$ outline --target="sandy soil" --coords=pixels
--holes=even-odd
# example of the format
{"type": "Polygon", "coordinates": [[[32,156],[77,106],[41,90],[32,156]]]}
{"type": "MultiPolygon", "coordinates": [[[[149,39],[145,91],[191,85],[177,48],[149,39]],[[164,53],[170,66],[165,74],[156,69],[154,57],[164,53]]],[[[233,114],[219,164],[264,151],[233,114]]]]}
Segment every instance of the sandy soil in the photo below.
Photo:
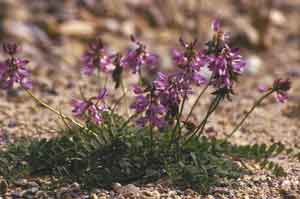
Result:
{"type": "MultiPolygon", "coordinates": [[[[91,39],[96,35],[101,35],[106,43],[110,44],[117,49],[124,49],[128,42],[129,33],[135,33],[152,48],[160,52],[164,57],[168,55],[169,47],[173,47],[179,35],[194,36],[201,33],[200,42],[204,42],[209,34],[207,30],[208,23],[215,15],[221,15],[226,29],[241,34],[244,39],[249,40],[248,32],[253,30],[249,24],[249,15],[238,13],[232,1],[227,0],[221,1],[218,9],[213,9],[213,3],[201,1],[201,23],[191,19],[178,10],[179,23],[175,26],[164,25],[169,20],[166,16],[157,14],[154,19],[159,25],[154,27],[149,24],[136,5],[128,6],[118,15],[113,13],[112,5],[105,5],[108,10],[104,15],[98,16],[68,1],[64,2],[65,13],[59,9],[59,2],[29,4],[22,0],[0,2],[7,7],[7,12],[2,19],[0,13],[0,23],[3,30],[0,34],[0,41],[15,40],[22,43],[23,55],[32,61],[30,65],[33,71],[33,78],[35,82],[33,92],[42,98],[48,103],[67,114],[70,114],[69,102],[72,96],[79,96],[79,87],[85,88],[89,84],[96,85],[85,89],[87,94],[97,91],[97,80],[83,77],[79,74],[80,66],[79,58],[85,47],[87,41],[91,39]],[[46,12],[47,9],[57,9],[54,13],[46,12]],[[191,25],[190,31],[187,27],[194,22],[201,25],[191,25]],[[63,18],[63,23],[57,23],[59,18],[63,18]],[[40,11],[32,15],[33,10],[40,11]]],[[[237,42],[237,46],[244,46],[243,54],[249,61],[249,70],[243,78],[236,90],[238,94],[234,97],[232,102],[222,105],[208,125],[220,137],[232,129],[233,125],[258,96],[257,86],[261,83],[271,84],[276,77],[290,77],[293,83],[289,103],[280,105],[273,99],[269,99],[260,106],[231,140],[237,144],[283,142],[291,146],[299,148],[300,142],[299,130],[300,126],[300,26],[296,19],[300,19],[300,2],[291,0],[285,3],[282,9],[274,9],[271,26],[267,37],[272,40],[268,49],[264,51],[252,49],[243,42],[237,42]]],[[[55,136],[63,125],[59,118],[47,110],[36,106],[25,92],[17,89],[8,93],[0,92],[0,146],[4,147],[9,142],[13,142],[16,137],[26,136],[39,137],[48,137],[55,136]]],[[[276,160],[287,170],[289,176],[282,178],[277,178],[264,171],[253,168],[253,175],[248,175],[224,188],[213,187],[210,195],[202,198],[300,198],[300,163],[296,160],[281,157],[276,160]]],[[[147,187],[130,187],[137,192],[151,192],[149,196],[138,196],[142,198],[163,198],[162,194],[177,190],[158,183],[147,187]]],[[[186,196],[168,196],[172,198],[201,198],[196,194],[187,189],[186,196]]],[[[163,58],[163,65],[168,66],[170,62],[168,58],[163,58]]],[[[115,194],[124,195],[122,191],[114,189],[115,194]]],[[[100,191],[104,198],[110,194],[104,191],[100,191]]],[[[205,107],[205,99],[198,109],[205,107]]],[[[200,118],[196,111],[194,118],[200,118]]],[[[118,6],[124,6],[121,2],[118,6]]]]}

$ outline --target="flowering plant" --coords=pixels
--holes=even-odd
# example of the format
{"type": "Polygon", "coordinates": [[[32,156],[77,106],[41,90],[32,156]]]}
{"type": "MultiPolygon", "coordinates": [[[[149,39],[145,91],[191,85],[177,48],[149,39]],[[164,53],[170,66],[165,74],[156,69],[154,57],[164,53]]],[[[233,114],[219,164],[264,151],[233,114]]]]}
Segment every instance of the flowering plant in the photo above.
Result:
{"type": "MultiPolygon", "coordinates": [[[[117,141],[120,137],[128,139],[139,138],[136,142],[150,145],[150,152],[139,154],[143,157],[147,154],[161,160],[170,155],[179,163],[186,162],[192,159],[196,161],[193,154],[201,145],[197,142],[192,152],[188,154],[188,159],[185,155],[180,159],[180,154],[186,154],[190,149],[190,144],[203,138],[204,148],[208,144],[216,144],[220,147],[226,146],[227,141],[238,130],[253,111],[264,99],[273,94],[278,102],[283,103],[287,101],[291,83],[289,79],[276,79],[271,87],[260,87],[260,91],[264,93],[253,105],[240,120],[222,143],[208,142],[203,134],[209,119],[221,103],[231,99],[235,94],[235,88],[247,65],[239,50],[231,46],[229,34],[223,31],[219,20],[214,20],[212,24],[213,37],[203,48],[199,47],[197,40],[188,42],[180,37],[179,41],[181,49],[171,49],[171,55],[174,65],[174,71],[169,73],[158,71],[160,64],[160,59],[158,55],[149,51],[145,44],[132,37],[131,39],[134,44],[134,48],[129,49],[124,53],[112,53],[99,38],[90,45],[82,57],[82,74],[89,76],[93,75],[95,71],[103,73],[114,81],[116,89],[122,88],[124,93],[122,97],[126,97],[127,92],[125,86],[124,72],[130,71],[129,75],[138,77],[139,81],[132,86],[134,97],[129,107],[133,115],[126,118],[115,113],[116,105],[112,106],[108,101],[108,93],[112,93],[105,85],[100,88],[98,94],[91,97],[74,98],[71,100],[72,112],[76,119],[65,115],[35,96],[31,91],[32,83],[30,79],[30,72],[27,68],[29,61],[18,57],[19,47],[15,44],[3,44],[3,52],[9,57],[0,63],[0,88],[4,90],[12,89],[17,84],[21,87],[39,104],[61,117],[70,130],[69,123],[73,124],[89,135],[96,136],[97,140],[99,132],[105,143],[109,143],[106,136],[107,131],[112,141],[118,134],[117,141]],[[206,111],[198,124],[190,119],[201,98],[209,88],[212,92],[211,100],[206,111]],[[191,96],[199,93],[191,107],[186,106],[191,96]],[[143,132],[142,136],[136,134],[134,138],[131,134],[131,127],[143,132]],[[210,74],[204,74],[203,70],[208,70],[210,74]],[[147,72],[152,74],[153,78],[149,78],[147,72]]],[[[268,150],[263,146],[261,150],[271,154],[278,145],[268,150]]],[[[141,151],[140,144],[135,144],[133,151],[141,151]]],[[[128,153],[125,160],[129,159],[130,155],[128,153]]],[[[91,162],[84,159],[82,163],[91,162]]],[[[111,141],[111,145],[114,147],[115,142],[111,141]]],[[[92,151],[93,156],[98,151],[92,151]]],[[[75,143],[75,150],[79,149],[75,143]]],[[[69,157],[65,159],[78,159],[69,157]]],[[[127,144],[129,149],[132,144],[127,144]]],[[[85,169],[90,169],[89,164],[85,169]]],[[[233,146],[230,150],[235,151],[233,146]]],[[[258,149],[253,147],[254,152],[258,149]]],[[[85,152],[75,154],[84,154],[85,152]]]]}
{"type": "MultiPolygon", "coordinates": [[[[111,53],[99,38],[91,44],[82,57],[82,61],[83,65],[82,70],[83,74],[90,76],[96,70],[107,74],[111,73],[113,81],[118,85],[122,82],[122,71],[131,70],[133,75],[138,74],[140,82],[132,87],[135,97],[130,107],[134,113],[128,122],[135,121],[138,126],[143,127],[149,125],[152,130],[156,128],[161,132],[165,128],[173,128],[172,142],[181,140],[184,143],[188,142],[192,137],[202,134],[208,119],[225,98],[230,99],[234,92],[235,84],[245,69],[246,65],[245,61],[240,53],[239,49],[231,47],[229,34],[222,31],[220,21],[215,19],[212,24],[213,38],[206,43],[206,47],[202,49],[198,47],[197,40],[190,42],[186,42],[182,38],[179,40],[182,49],[172,49],[171,54],[172,59],[175,66],[174,72],[170,73],[157,72],[153,81],[147,81],[141,71],[157,69],[159,66],[159,55],[148,51],[146,45],[132,37],[132,41],[135,45],[135,48],[127,50],[124,54],[120,53],[111,53]],[[193,123],[193,128],[183,134],[183,127],[188,124],[192,124],[189,120],[192,113],[199,101],[201,97],[210,86],[213,90],[214,96],[210,105],[204,118],[198,125],[193,123]],[[202,87],[202,90],[190,110],[188,115],[184,115],[185,104],[189,97],[195,94],[195,87],[202,87]],[[210,76],[205,76],[202,71],[206,67],[210,72],[210,76]]],[[[3,44],[3,50],[9,57],[0,63],[0,85],[2,89],[11,89],[16,82],[23,88],[38,102],[61,116],[62,114],[57,111],[34,96],[29,90],[32,86],[30,79],[29,81],[30,72],[26,67],[29,61],[16,57],[20,47],[15,44],[3,44]]],[[[99,125],[103,122],[103,113],[111,111],[110,106],[104,102],[108,92],[107,88],[101,88],[97,96],[86,99],[72,99],[71,104],[74,107],[72,111],[75,117],[80,118],[86,117],[86,121],[99,125]]],[[[277,79],[271,88],[261,88],[260,90],[267,93],[262,98],[258,100],[233,131],[230,136],[239,128],[248,116],[260,102],[268,96],[274,93],[278,102],[283,102],[287,101],[287,92],[290,88],[290,81],[287,79],[277,79]]],[[[86,126],[66,116],[63,117],[81,127],[86,126]]]]}

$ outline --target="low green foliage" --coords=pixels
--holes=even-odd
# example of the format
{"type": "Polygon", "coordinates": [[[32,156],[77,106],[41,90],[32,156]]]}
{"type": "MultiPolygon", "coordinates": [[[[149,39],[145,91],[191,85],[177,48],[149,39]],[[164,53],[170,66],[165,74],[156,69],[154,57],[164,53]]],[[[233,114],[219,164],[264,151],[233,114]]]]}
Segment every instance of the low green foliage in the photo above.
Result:
{"type": "Polygon", "coordinates": [[[139,129],[129,125],[123,125],[126,121],[115,115],[106,115],[105,119],[112,121],[113,125],[109,126],[107,121],[100,126],[89,124],[89,130],[75,128],[65,130],[62,136],[50,139],[32,140],[21,141],[11,145],[6,152],[0,152],[0,174],[11,179],[28,175],[53,175],[66,181],[77,181],[89,188],[97,186],[108,187],[114,182],[128,183],[133,181],[144,182],[153,181],[163,176],[169,176],[176,184],[185,186],[189,185],[200,191],[207,191],[210,186],[219,184],[228,179],[236,178],[247,172],[247,168],[238,166],[237,161],[254,160],[264,168],[270,169],[277,175],[284,175],[283,169],[269,159],[292,150],[279,143],[269,146],[262,144],[239,146],[220,139],[209,139],[204,136],[198,138],[194,138],[187,144],[179,146],[173,145],[169,147],[172,132],[165,129],[163,133],[155,135],[155,144],[151,144],[151,139],[149,135],[150,128],[139,129]]]}

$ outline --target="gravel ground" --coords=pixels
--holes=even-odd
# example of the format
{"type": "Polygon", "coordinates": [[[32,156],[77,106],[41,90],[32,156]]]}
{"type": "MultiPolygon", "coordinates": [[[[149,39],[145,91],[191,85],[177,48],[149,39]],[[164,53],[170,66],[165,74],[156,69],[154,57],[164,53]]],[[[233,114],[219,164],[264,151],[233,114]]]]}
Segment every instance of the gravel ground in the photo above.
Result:
{"type": "MultiPolygon", "coordinates": [[[[256,89],[260,82],[270,84],[278,76],[289,76],[293,82],[289,103],[279,106],[274,99],[269,99],[260,106],[230,141],[238,144],[263,143],[268,144],[279,141],[299,149],[300,141],[299,131],[300,125],[300,38],[299,13],[300,2],[290,0],[288,4],[296,9],[289,11],[284,10],[279,12],[279,15],[284,17],[285,23],[271,26],[270,35],[276,41],[268,51],[247,50],[243,52],[248,59],[250,68],[237,89],[238,95],[234,97],[232,102],[222,105],[208,125],[207,136],[223,137],[230,130],[241,115],[259,94],[256,89]]],[[[25,9],[24,4],[28,1],[3,1],[9,10],[14,11],[7,14],[3,23],[5,35],[0,34],[0,40],[6,38],[21,41],[24,56],[32,60],[33,78],[36,82],[33,92],[58,109],[70,115],[69,102],[72,96],[79,95],[78,88],[82,86],[87,94],[94,92],[98,89],[94,86],[86,88],[87,84],[95,85],[98,80],[83,78],[79,73],[79,58],[85,46],[85,41],[90,39],[96,34],[89,34],[87,24],[75,25],[80,31],[74,33],[67,28],[68,23],[62,28],[56,28],[61,32],[52,32],[37,25],[46,17],[48,26],[56,16],[40,12],[36,17],[32,17],[30,13],[31,4],[25,9]],[[60,34],[58,40],[56,34],[60,34]]],[[[51,177],[20,179],[7,186],[3,178],[0,184],[0,198],[90,198],[94,199],[115,198],[143,198],[147,199],[164,198],[194,198],[273,199],[277,198],[290,199],[300,198],[300,164],[297,160],[280,157],[275,160],[286,169],[288,175],[284,177],[275,177],[265,171],[259,170],[256,165],[251,162],[247,163],[253,174],[245,175],[236,181],[230,182],[222,187],[212,187],[209,195],[201,196],[190,189],[182,190],[171,185],[166,178],[152,184],[143,185],[135,184],[121,185],[116,182],[110,190],[97,189],[88,193],[82,191],[79,184],[62,185],[49,192],[52,182],[56,180],[51,177]]],[[[58,118],[47,110],[37,107],[23,91],[17,89],[8,93],[0,93],[0,147],[4,148],[9,143],[22,136],[41,137],[48,137],[56,136],[63,124],[58,118]]],[[[105,17],[99,19],[99,26],[105,23],[109,29],[100,28],[100,33],[106,42],[118,49],[123,49],[127,43],[128,34],[132,29],[132,23],[136,25],[136,30],[147,43],[160,52],[163,56],[168,54],[168,43],[173,44],[170,40],[176,41],[182,30],[162,28],[158,30],[143,25],[142,19],[138,15],[132,20],[128,19],[121,22],[113,18],[105,17]],[[116,23],[121,23],[123,28],[116,30],[112,27],[116,23]],[[139,26],[143,26],[143,31],[139,31],[139,26]]],[[[238,31],[240,20],[233,18],[239,14],[232,11],[232,4],[227,4],[225,0],[220,2],[220,7],[224,6],[224,10],[221,14],[225,19],[225,23],[231,31],[238,31]]],[[[81,17],[94,23],[94,18],[85,13],[79,12],[81,17]]],[[[165,57],[162,64],[167,65],[171,61],[165,57]]],[[[199,105],[199,110],[206,105],[207,99],[199,105]]],[[[241,20],[248,21],[248,16],[241,16],[241,20]]],[[[204,20],[209,21],[211,16],[204,16],[204,20]]],[[[193,118],[200,119],[196,111],[193,118]]],[[[73,14],[67,13],[71,21],[73,14]]],[[[212,16],[220,13],[218,9],[212,16]]],[[[72,6],[71,2],[63,6],[72,6]]],[[[121,96],[121,92],[113,95],[121,96]]],[[[41,7],[48,6],[41,3],[41,7]]],[[[126,113],[126,109],[120,111],[126,113]]],[[[208,4],[207,10],[211,9],[208,4]]],[[[206,34],[201,39],[206,38],[206,34]]]]}

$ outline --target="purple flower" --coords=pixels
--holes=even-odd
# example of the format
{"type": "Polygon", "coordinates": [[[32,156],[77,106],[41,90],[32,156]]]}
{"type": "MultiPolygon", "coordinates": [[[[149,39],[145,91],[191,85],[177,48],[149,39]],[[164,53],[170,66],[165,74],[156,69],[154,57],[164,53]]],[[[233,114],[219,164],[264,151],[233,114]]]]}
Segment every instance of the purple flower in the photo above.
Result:
{"type": "Polygon", "coordinates": [[[143,127],[148,123],[159,128],[161,128],[165,126],[166,124],[166,122],[163,117],[165,112],[165,110],[164,106],[155,104],[151,104],[146,111],[145,116],[143,116],[137,119],[137,121],[136,121],[138,125],[143,127]]]}
{"type": "Polygon", "coordinates": [[[177,49],[172,49],[171,52],[171,56],[173,60],[176,65],[185,65],[188,61],[187,57],[185,56],[183,52],[182,52],[177,49]]]}
{"type": "Polygon", "coordinates": [[[107,95],[107,89],[105,88],[100,90],[98,96],[89,98],[88,100],[84,100],[74,99],[71,100],[71,105],[73,106],[73,110],[72,111],[75,117],[82,117],[86,114],[89,120],[96,124],[100,124],[103,120],[103,115],[102,117],[103,112],[107,111],[108,110],[104,102],[104,99],[107,95]],[[102,102],[100,105],[98,104],[101,102],[102,102]]]}
{"type": "Polygon", "coordinates": [[[131,105],[130,107],[136,111],[138,113],[144,112],[150,103],[150,102],[149,98],[143,95],[138,95],[135,99],[135,100],[131,105]]]}
{"type": "Polygon", "coordinates": [[[73,110],[72,111],[74,115],[74,116],[78,117],[82,116],[88,107],[89,106],[88,102],[87,102],[83,100],[75,99],[75,98],[71,100],[71,105],[73,106],[73,110]]]}
{"type": "Polygon", "coordinates": [[[225,48],[224,48],[221,54],[216,56],[212,56],[212,58],[210,63],[207,67],[211,70],[213,77],[213,85],[217,88],[226,88],[231,89],[233,84],[233,83],[238,75],[242,74],[245,68],[246,64],[246,63],[242,58],[237,49],[231,49],[229,47],[225,48]]]}
{"type": "Polygon", "coordinates": [[[288,79],[284,79],[278,78],[280,79],[276,79],[273,84],[273,88],[275,91],[288,92],[286,91],[290,90],[291,86],[291,81],[288,79]]]}
{"type": "Polygon", "coordinates": [[[212,26],[212,30],[215,32],[216,32],[220,31],[221,27],[221,23],[219,19],[214,19],[211,26],[212,26]]]}
{"type": "Polygon", "coordinates": [[[164,126],[166,124],[165,119],[166,108],[160,103],[160,98],[156,95],[155,90],[154,88],[143,89],[135,84],[134,89],[134,93],[137,94],[137,95],[134,101],[131,105],[130,108],[135,110],[136,114],[137,113],[142,115],[136,120],[136,123],[140,126],[144,126],[148,123],[153,126],[160,128],[164,126]]]}
{"type": "Polygon", "coordinates": [[[120,63],[121,66],[126,69],[130,69],[134,72],[132,73],[136,73],[141,70],[141,67],[145,67],[146,69],[151,71],[156,69],[159,63],[159,59],[158,55],[154,54],[155,53],[150,53],[146,51],[146,46],[139,42],[134,40],[134,41],[137,46],[135,49],[131,49],[127,51],[125,55],[121,58],[120,63]]]}
{"type": "Polygon", "coordinates": [[[11,56],[13,56],[17,54],[20,50],[20,47],[15,43],[4,43],[2,47],[3,47],[3,51],[7,54],[11,56]]]}
{"type": "Polygon", "coordinates": [[[16,44],[4,44],[3,47],[4,52],[10,56],[10,58],[7,58],[4,62],[0,62],[0,87],[3,89],[11,89],[14,85],[14,83],[18,83],[23,87],[27,89],[32,87],[32,82],[29,80],[30,72],[26,67],[29,62],[28,60],[14,57],[18,50],[16,49],[18,48],[16,44]]]}
{"type": "MultiPolygon", "coordinates": [[[[155,90],[156,95],[159,97],[160,103],[160,104],[164,106],[167,112],[166,115],[167,113],[168,118],[172,118],[175,117],[178,111],[178,108],[182,100],[192,93],[191,86],[191,79],[189,76],[188,78],[186,73],[178,72],[180,73],[176,73],[168,75],[167,75],[163,73],[158,73],[158,75],[156,79],[153,83],[155,90]]],[[[200,76],[199,79],[193,80],[194,81],[200,81],[200,76]]],[[[194,78],[197,76],[193,76],[194,78]]]]}
{"type": "Polygon", "coordinates": [[[120,63],[120,64],[123,68],[128,69],[128,68],[132,69],[133,73],[136,73],[139,69],[141,67],[142,61],[140,56],[138,52],[139,51],[133,50],[129,50],[126,54],[126,55],[121,58],[120,63]]]}
{"type": "Polygon", "coordinates": [[[92,75],[95,69],[97,69],[100,71],[104,72],[108,72],[112,70],[113,62],[114,55],[110,55],[100,39],[97,39],[95,42],[90,44],[88,49],[85,52],[82,57],[83,66],[82,71],[85,75],[92,75]]]}
{"type": "Polygon", "coordinates": [[[269,90],[268,86],[263,84],[260,84],[258,87],[258,91],[261,92],[265,92],[269,90]]]}
{"type": "Polygon", "coordinates": [[[101,100],[105,98],[108,94],[108,92],[106,88],[104,88],[100,89],[100,90],[97,97],[96,96],[97,100],[101,100]]]}
{"type": "Polygon", "coordinates": [[[90,115],[90,117],[93,123],[98,124],[100,124],[103,120],[103,118],[102,113],[106,111],[107,111],[107,110],[106,106],[103,106],[91,105],[88,110],[90,115]]]}
{"type": "Polygon", "coordinates": [[[158,55],[157,55],[153,53],[145,53],[145,54],[142,60],[142,64],[144,64],[149,71],[151,71],[156,70],[159,63],[159,59],[158,55]]]}
{"type": "Polygon", "coordinates": [[[207,80],[202,74],[196,73],[194,74],[193,75],[192,79],[195,84],[199,86],[204,84],[208,81],[207,80]]]}
{"type": "Polygon", "coordinates": [[[282,92],[278,91],[275,93],[275,98],[277,102],[282,103],[283,103],[287,102],[288,98],[288,94],[286,92],[282,92]]]}
{"type": "Polygon", "coordinates": [[[259,91],[262,92],[266,92],[268,91],[275,92],[275,97],[276,101],[280,103],[284,103],[288,100],[288,96],[287,92],[290,90],[291,86],[291,81],[288,79],[283,79],[279,78],[279,79],[274,80],[273,85],[271,88],[264,85],[260,85],[259,87],[259,91]]]}
{"type": "Polygon", "coordinates": [[[145,93],[144,92],[144,90],[141,86],[137,85],[133,85],[133,92],[138,95],[139,94],[145,93]]]}
{"type": "Polygon", "coordinates": [[[282,79],[278,78],[280,79],[276,79],[273,84],[273,89],[275,92],[275,97],[277,101],[278,102],[283,103],[287,101],[288,100],[288,96],[287,92],[289,91],[291,87],[291,83],[289,79],[282,79]]]}

